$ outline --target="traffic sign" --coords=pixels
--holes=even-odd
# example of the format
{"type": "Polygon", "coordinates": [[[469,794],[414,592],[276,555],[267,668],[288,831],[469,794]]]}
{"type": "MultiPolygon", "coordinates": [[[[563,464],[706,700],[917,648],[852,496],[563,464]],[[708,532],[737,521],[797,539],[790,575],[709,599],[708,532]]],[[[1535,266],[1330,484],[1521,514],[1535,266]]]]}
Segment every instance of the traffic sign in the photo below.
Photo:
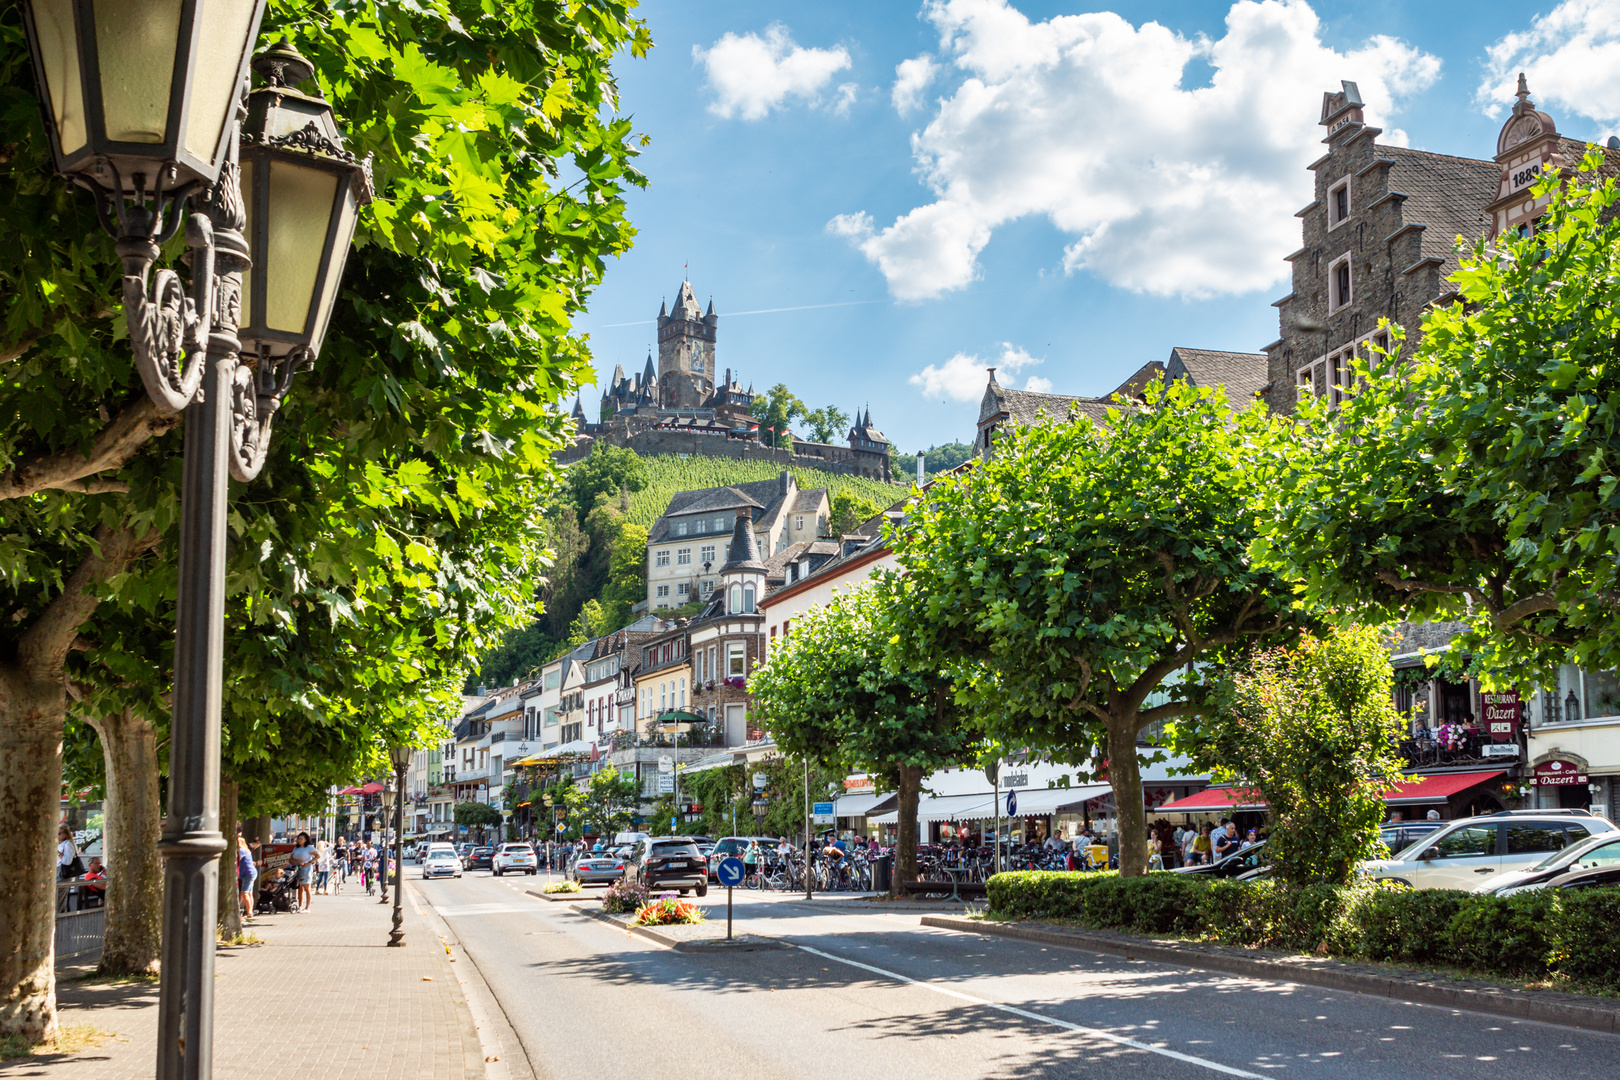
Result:
{"type": "Polygon", "coordinates": [[[729,888],[737,886],[742,883],[746,873],[746,867],[742,860],[733,856],[727,856],[720,861],[716,869],[716,875],[718,883],[729,888]]]}
{"type": "Polygon", "coordinates": [[[1008,817],[1017,817],[1017,805],[1016,792],[1011,790],[1007,792],[1006,802],[1007,808],[1006,812],[1008,817]]]}
{"type": "Polygon", "coordinates": [[[564,823],[560,821],[556,823],[555,829],[557,833],[561,833],[565,831],[566,827],[564,823]]]}

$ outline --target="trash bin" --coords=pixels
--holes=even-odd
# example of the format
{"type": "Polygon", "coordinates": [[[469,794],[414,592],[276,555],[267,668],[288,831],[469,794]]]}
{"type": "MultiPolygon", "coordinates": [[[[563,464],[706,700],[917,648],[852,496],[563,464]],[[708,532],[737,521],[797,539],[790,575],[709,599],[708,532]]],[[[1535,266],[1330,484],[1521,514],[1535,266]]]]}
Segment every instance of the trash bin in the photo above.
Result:
{"type": "Polygon", "coordinates": [[[891,892],[893,881],[893,855],[880,855],[871,860],[872,884],[872,890],[878,892],[891,892]]]}

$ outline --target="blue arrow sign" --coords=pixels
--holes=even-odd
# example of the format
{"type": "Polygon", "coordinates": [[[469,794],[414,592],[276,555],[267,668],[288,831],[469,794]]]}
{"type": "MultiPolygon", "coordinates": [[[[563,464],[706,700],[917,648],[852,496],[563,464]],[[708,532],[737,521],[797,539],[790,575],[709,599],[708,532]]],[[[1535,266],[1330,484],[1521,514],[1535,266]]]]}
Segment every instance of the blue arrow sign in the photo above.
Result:
{"type": "Polygon", "coordinates": [[[1008,817],[1017,817],[1017,804],[1015,791],[1009,791],[1006,798],[1007,811],[1006,811],[1008,817]]]}
{"type": "Polygon", "coordinates": [[[729,856],[722,859],[716,869],[717,880],[720,885],[728,887],[735,887],[742,883],[746,873],[746,867],[742,860],[733,856],[729,856]]]}

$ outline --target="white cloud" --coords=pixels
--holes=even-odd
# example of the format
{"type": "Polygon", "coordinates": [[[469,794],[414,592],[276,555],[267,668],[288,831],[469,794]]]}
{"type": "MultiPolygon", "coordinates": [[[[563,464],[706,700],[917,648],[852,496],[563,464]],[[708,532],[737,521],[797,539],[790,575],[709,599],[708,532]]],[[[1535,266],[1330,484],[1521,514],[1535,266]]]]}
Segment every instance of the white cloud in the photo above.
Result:
{"type": "MultiPolygon", "coordinates": [[[[913,135],[913,154],[936,198],[877,230],[843,233],[882,271],[896,299],[925,299],[965,286],[977,276],[977,257],[999,225],[1030,215],[1041,215],[1073,239],[1062,255],[1066,271],[1086,270],[1114,286],[1155,294],[1203,297],[1262,289],[1287,277],[1282,256],[1299,244],[1295,210],[1310,198],[1309,162],[1320,154],[1319,104],[1323,90],[1337,90],[1340,79],[1357,81],[1372,122],[1387,118],[1400,98],[1425,88],[1437,79],[1440,61],[1390,37],[1374,37],[1359,49],[1342,53],[1322,44],[1318,16],[1304,0],[1240,0],[1228,11],[1224,37],[1190,39],[1154,22],[1137,27],[1114,13],[1075,14],[1033,23],[1004,0],[930,0],[925,9],[962,78],[923,131],[913,135]],[[1214,72],[1207,86],[1183,86],[1188,64],[1204,60],[1214,72]]],[[[1401,132],[1387,131],[1385,140],[1403,141],[1401,132]]]]}
{"type": "MultiPolygon", "coordinates": [[[[981,398],[988,380],[987,367],[998,368],[998,381],[1011,386],[1015,381],[1014,376],[1022,369],[1043,362],[1010,343],[1003,343],[1001,356],[988,361],[973,354],[957,353],[940,365],[931,364],[909,377],[908,382],[921,388],[924,395],[931,398],[944,397],[963,402],[977,401],[981,398]]],[[[1052,385],[1050,381],[1031,375],[1025,389],[1048,392],[1052,385]]]]}
{"type": "Polygon", "coordinates": [[[907,115],[922,104],[923,93],[938,75],[939,66],[932,56],[924,55],[903,61],[896,68],[896,77],[891,94],[893,106],[901,116],[907,115]]]}
{"type": "Polygon", "coordinates": [[[1034,392],[1045,393],[1050,393],[1054,385],[1051,380],[1041,377],[1032,375],[1028,379],[1025,386],[1025,390],[1034,392]]]}
{"type": "Polygon", "coordinates": [[[1513,98],[1518,73],[1525,73],[1533,99],[1545,106],[1587,117],[1605,126],[1604,135],[1620,129],[1620,0],[1565,0],[1546,14],[1536,16],[1525,30],[1507,35],[1487,49],[1486,72],[1475,97],[1489,116],[1500,117],[1513,98]]]}
{"type": "MultiPolygon", "coordinates": [[[[752,32],[740,35],[728,31],[708,49],[693,46],[694,61],[705,66],[709,85],[715,96],[708,109],[722,118],[763,119],[774,108],[780,108],[791,96],[816,105],[835,74],[851,66],[850,54],[841,46],[825,49],[796,46],[787,27],[773,23],[762,37],[752,32]]],[[[846,111],[854,99],[855,83],[838,86],[834,111],[846,111]]]]}

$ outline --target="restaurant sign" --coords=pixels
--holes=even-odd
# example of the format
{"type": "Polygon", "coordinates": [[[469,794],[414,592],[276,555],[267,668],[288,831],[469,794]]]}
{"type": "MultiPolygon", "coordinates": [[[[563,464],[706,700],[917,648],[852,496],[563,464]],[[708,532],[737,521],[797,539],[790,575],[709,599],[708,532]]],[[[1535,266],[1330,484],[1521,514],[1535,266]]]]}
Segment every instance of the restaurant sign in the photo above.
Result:
{"type": "Polygon", "coordinates": [[[1589,783],[1589,777],[1583,767],[1571,761],[1560,759],[1555,759],[1535,764],[1532,782],[1538,786],[1564,786],[1585,785],[1589,783]]]}
{"type": "Polygon", "coordinates": [[[1517,736],[1520,714],[1520,697],[1517,691],[1500,692],[1482,692],[1480,696],[1485,731],[1495,743],[1513,741],[1517,736]]]}
{"type": "Polygon", "coordinates": [[[853,774],[846,777],[843,782],[844,789],[847,794],[871,794],[875,792],[875,781],[869,774],[853,774]]]}

